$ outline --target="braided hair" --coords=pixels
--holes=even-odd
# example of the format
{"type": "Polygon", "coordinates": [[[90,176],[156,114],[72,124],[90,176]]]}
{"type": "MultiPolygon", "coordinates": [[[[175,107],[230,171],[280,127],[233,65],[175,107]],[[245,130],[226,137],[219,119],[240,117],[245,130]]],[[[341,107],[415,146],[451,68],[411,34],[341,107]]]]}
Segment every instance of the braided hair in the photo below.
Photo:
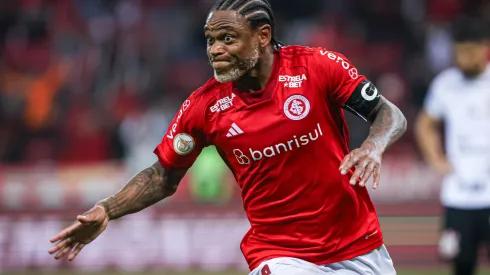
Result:
{"type": "Polygon", "coordinates": [[[268,0],[218,0],[212,9],[212,11],[232,10],[236,11],[243,16],[249,21],[252,28],[256,28],[265,24],[269,24],[271,26],[272,36],[271,43],[274,51],[278,51],[283,45],[275,36],[275,19],[272,10],[271,5],[268,0]]]}

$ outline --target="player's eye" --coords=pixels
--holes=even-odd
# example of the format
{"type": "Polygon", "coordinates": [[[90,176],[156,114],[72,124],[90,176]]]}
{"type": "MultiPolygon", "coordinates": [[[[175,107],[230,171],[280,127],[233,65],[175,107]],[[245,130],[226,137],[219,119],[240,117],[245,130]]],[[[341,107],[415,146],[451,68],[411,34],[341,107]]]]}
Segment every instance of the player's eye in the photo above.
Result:
{"type": "Polygon", "coordinates": [[[206,37],[207,43],[209,45],[211,45],[214,41],[215,40],[211,37],[206,37]]]}
{"type": "Polygon", "coordinates": [[[224,36],[224,40],[226,43],[230,43],[233,42],[233,38],[234,39],[232,35],[226,35],[224,36]]]}

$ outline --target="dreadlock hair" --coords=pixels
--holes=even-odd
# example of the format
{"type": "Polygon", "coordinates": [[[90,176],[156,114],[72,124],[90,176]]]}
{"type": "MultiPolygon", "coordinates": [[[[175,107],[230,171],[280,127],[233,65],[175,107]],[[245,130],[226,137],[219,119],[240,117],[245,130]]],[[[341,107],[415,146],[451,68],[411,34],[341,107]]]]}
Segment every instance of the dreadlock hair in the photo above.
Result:
{"type": "Polygon", "coordinates": [[[278,51],[283,45],[275,36],[275,19],[272,10],[271,5],[268,0],[218,0],[212,9],[212,11],[232,10],[236,11],[243,16],[248,20],[252,28],[254,29],[265,24],[269,24],[271,27],[272,36],[271,41],[272,46],[274,51],[278,51]]]}

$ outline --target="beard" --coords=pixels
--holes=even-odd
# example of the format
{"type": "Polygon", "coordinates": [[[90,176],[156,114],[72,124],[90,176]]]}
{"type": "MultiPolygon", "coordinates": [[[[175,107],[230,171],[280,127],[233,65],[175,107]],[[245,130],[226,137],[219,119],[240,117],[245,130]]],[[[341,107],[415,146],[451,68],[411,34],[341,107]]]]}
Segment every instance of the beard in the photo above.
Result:
{"type": "Polygon", "coordinates": [[[469,69],[461,70],[466,79],[473,79],[477,77],[484,72],[478,67],[477,67],[469,69]]]}
{"type": "Polygon", "coordinates": [[[260,53],[258,45],[257,45],[252,52],[241,61],[237,58],[233,58],[230,62],[232,67],[226,71],[222,72],[218,72],[214,69],[214,76],[217,81],[221,83],[225,83],[235,81],[240,78],[257,65],[260,53]]]}

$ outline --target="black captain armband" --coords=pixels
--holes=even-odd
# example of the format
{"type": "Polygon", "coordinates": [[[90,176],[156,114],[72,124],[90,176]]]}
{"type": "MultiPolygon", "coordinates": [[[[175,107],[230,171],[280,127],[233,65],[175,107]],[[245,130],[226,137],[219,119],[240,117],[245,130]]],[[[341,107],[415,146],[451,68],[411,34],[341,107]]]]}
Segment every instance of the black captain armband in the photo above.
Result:
{"type": "Polygon", "coordinates": [[[357,86],[352,94],[343,107],[358,116],[366,120],[374,109],[375,109],[380,99],[380,94],[374,84],[368,80],[364,80],[357,86]]]}

